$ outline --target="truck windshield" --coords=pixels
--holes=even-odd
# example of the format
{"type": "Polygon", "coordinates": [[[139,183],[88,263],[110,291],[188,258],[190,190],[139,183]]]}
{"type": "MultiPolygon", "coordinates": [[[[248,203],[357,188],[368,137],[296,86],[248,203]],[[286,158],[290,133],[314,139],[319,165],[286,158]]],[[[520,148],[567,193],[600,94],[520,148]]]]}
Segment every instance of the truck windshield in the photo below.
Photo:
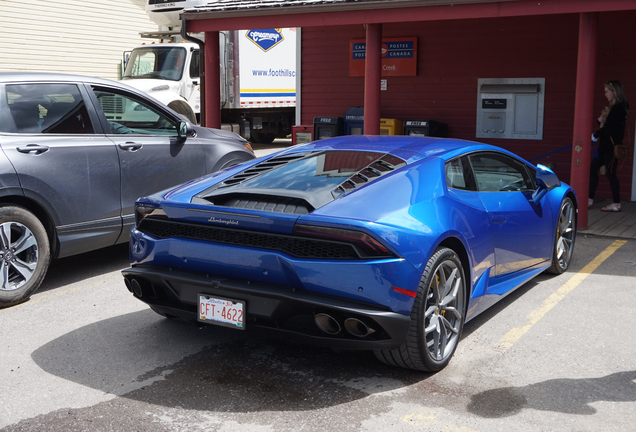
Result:
{"type": "Polygon", "coordinates": [[[130,55],[124,74],[124,78],[143,79],[161,79],[179,81],[182,77],[185,65],[185,61],[187,52],[185,48],[176,46],[170,47],[149,46],[147,47],[135,48],[130,55]]]}

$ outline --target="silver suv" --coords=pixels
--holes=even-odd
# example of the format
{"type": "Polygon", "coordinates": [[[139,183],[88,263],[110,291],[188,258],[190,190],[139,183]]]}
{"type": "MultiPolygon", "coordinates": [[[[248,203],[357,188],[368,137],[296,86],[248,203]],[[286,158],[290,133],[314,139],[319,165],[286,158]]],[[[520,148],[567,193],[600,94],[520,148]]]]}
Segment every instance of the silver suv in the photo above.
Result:
{"type": "Polygon", "coordinates": [[[130,229],[134,223],[133,205],[136,199],[204,175],[255,158],[246,140],[231,132],[194,126],[160,102],[125,84],[97,78],[59,74],[0,72],[0,240],[0,308],[25,301],[41,285],[51,258],[60,258],[128,241],[130,229]]]}

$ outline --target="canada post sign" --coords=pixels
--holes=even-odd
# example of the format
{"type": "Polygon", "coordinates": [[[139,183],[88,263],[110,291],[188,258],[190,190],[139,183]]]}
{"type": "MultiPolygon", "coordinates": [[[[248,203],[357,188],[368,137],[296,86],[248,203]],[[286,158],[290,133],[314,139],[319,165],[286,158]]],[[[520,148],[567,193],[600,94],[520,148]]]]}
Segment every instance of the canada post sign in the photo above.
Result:
{"type": "MultiPolygon", "coordinates": [[[[417,37],[411,38],[392,38],[382,39],[381,53],[381,61],[382,69],[381,76],[417,76],[417,37]]],[[[350,65],[349,72],[350,76],[365,76],[366,41],[363,39],[350,41],[350,65]]]]}
{"type": "Polygon", "coordinates": [[[245,36],[260,48],[262,51],[266,52],[284,40],[282,33],[282,28],[275,28],[272,29],[248,30],[245,36]]]}

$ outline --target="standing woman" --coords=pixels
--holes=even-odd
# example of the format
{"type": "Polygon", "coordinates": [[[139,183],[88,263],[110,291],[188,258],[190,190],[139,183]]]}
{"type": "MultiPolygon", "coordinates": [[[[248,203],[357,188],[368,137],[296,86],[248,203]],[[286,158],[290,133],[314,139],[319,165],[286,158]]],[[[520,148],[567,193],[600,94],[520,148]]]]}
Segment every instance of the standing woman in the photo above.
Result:
{"type": "Polygon", "coordinates": [[[614,146],[622,144],[625,130],[626,120],[629,104],[625,98],[622,83],[617,80],[610,80],[604,84],[604,94],[609,102],[609,113],[600,116],[598,120],[600,127],[592,136],[593,143],[599,141],[599,151],[598,158],[593,158],[591,163],[588,207],[593,206],[593,200],[599,179],[598,170],[604,165],[611,190],[613,203],[600,209],[604,212],[621,212],[620,195],[620,187],[617,175],[617,168],[618,162],[614,156],[614,146]]]}

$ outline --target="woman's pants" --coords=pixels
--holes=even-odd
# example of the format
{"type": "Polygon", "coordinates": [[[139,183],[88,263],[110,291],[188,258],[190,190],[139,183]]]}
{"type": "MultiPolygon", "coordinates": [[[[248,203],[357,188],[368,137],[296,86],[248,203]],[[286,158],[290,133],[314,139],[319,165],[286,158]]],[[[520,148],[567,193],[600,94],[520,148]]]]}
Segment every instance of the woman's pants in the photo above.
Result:
{"type": "Polygon", "coordinates": [[[613,152],[609,152],[607,153],[599,153],[599,158],[593,158],[591,164],[590,173],[589,194],[589,198],[594,198],[599,179],[598,172],[601,166],[605,165],[606,169],[606,175],[608,179],[611,190],[614,203],[620,203],[620,187],[616,172],[617,170],[618,161],[614,157],[613,152]]]}

